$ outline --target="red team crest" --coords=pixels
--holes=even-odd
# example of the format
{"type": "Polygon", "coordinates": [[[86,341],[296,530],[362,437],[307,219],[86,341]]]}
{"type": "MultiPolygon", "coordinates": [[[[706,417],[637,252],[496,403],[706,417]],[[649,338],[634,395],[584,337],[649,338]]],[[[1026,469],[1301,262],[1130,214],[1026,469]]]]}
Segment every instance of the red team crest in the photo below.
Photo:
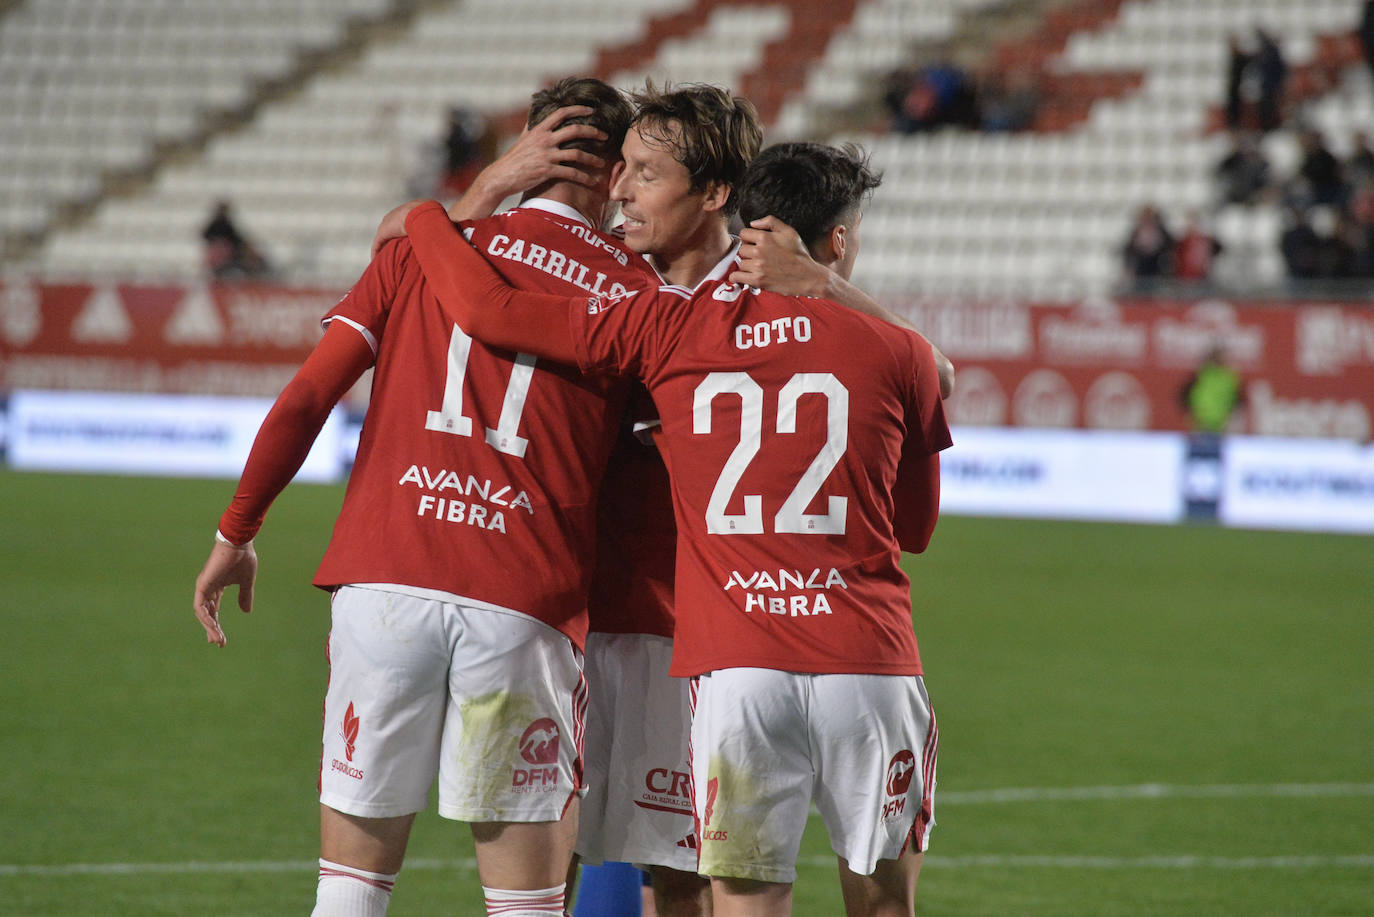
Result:
{"type": "Polygon", "coordinates": [[[914,754],[909,750],[905,749],[896,753],[888,766],[886,786],[887,794],[893,797],[905,795],[909,788],[913,778],[915,769],[915,761],[914,754]]]}
{"type": "Polygon", "coordinates": [[[351,762],[354,754],[361,720],[355,714],[353,705],[351,701],[345,712],[341,732],[345,745],[346,759],[351,762]]]}
{"type": "Polygon", "coordinates": [[[522,758],[528,763],[534,765],[550,765],[557,762],[560,736],[557,724],[551,718],[540,718],[531,723],[521,736],[519,750],[522,758]]]}

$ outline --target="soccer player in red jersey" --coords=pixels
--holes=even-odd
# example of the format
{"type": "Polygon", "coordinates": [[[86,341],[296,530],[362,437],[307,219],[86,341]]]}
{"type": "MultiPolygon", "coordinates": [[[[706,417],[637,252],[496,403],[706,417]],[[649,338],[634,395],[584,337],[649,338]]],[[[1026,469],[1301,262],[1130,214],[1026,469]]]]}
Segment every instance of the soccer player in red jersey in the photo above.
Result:
{"type": "MultiPolygon", "coordinates": [[[[769,294],[716,277],[689,296],[649,290],[622,297],[551,297],[514,291],[457,237],[440,207],[431,204],[414,210],[406,221],[417,255],[443,301],[478,338],[595,370],[642,378],[659,409],[678,530],[674,674],[694,678],[693,769],[702,873],[711,877],[716,914],[788,914],[800,836],[812,801],[821,811],[840,859],[842,888],[850,914],[911,913],[920,860],[932,821],[936,733],[911,624],[910,583],[898,564],[900,549],[924,551],[938,514],[938,452],[950,445],[933,348],[918,335],[823,300],[769,294]],[[568,323],[534,321],[562,303],[568,323]]],[[[878,181],[854,154],[812,144],[791,144],[763,153],[738,189],[746,221],[772,214],[795,226],[818,260],[847,277],[857,253],[860,204],[878,181]]],[[[672,236],[625,204],[627,242],[646,237],[671,250],[672,236]]],[[[646,135],[642,124],[626,140],[624,173],[635,170],[634,137],[646,135]]]]}
{"type": "MultiPolygon", "coordinates": [[[[370,403],[344,502],[315,583],[333,593],[321,783],[321,867],[315,915],[382,915],[401,865],[411,825],[437,775],[441,816],[471,822],[489,912],[526,915],[563,913],[565,876],[575,837],[586,692],[581,666],[599,480],[625,408],[627,386],[475,341],[443,315],[407,241],[384,245],[353,289],[325,316],[325,336],[274,405],[257,439],[196,588],[194,607],[210,642],[225,645],[217,611],[225,587],[237,584],[242,609],[250,608],[257,560],[251,543],[271,502],[292,477],[333,406],[369,366],[375,366],[370,403]]],[[[547,144],[592,144],[558,154],[567,163],[513,211],[464,227],[507,279],[526,288],[569,295],[620,295],[661,282],[635,253],[597,233],[607,201],[611,168],[633,111],[622,95],[598,80],[567,80],[533,98],[531,125],[565,105],[581,104],[588,126],[553,120],[541,135],[547,144]],[[579,167],[592,169],[592,185],[580,177],[579,167]]]]}

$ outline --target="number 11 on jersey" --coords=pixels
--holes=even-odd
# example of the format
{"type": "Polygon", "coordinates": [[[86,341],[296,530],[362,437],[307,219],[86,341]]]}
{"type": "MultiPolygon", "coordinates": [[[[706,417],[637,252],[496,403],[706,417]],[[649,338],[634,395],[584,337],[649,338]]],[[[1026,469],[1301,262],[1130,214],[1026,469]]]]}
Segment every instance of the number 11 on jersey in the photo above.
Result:
{"type": "MultiPolygon", "coordinates": [[[[440,411],[427,411],[425,426],[428,430],[471,438],[473,421],[463,413],[463,388],[473,339],[455,324],[452,331],[448,348],[446,377],[440,411]]],[[[485,441],[499,452],[523,458],[528,446],[528,440],[518,435],[518,428],[533,375],[536,359],[533,355],[519,353],[516,358],[505,392],[497,429],[485,428],[485,441]]]]}

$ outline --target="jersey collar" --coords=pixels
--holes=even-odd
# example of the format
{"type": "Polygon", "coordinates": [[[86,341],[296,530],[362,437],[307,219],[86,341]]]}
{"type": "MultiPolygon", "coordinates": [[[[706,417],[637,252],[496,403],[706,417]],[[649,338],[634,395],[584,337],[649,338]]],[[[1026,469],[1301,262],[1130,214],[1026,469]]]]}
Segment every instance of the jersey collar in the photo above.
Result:
{"type": "Polygon", "coordinates": [[[661,282],[661,289],[672,290],[687,296],[691,296],[697,291],[708,285],[725,279],[733,269],[738,258],[741,240],[732,236],[733,244],[727,252],[704,278],[694,288],[683,285],[669,284],[654,265],[649,255],[643,255],[645,261],[659,278],[661,282]]]}
{"type": "Polygon", "coordinates": [[[566,203],[543,198],[535,197],[521,203],[518,209],[537,209],[567,219],[573,220],[594,229],[584,215],[566,203]]]}

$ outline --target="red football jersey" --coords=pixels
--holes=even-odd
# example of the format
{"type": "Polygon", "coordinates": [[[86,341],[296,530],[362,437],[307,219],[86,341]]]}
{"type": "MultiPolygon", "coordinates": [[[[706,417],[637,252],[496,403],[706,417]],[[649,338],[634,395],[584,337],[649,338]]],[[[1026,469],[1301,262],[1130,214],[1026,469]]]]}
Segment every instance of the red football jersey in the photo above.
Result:
{"type": "Polygon", "coordinates": [[[583,369],[638,375],[650,391],[664,426],[658,439],[669,469],[678,533],[674,675],[689,676],[729,667],[758,667],[817,673],[920,674],[921,667],[911,619],[910,583],[899,565],[900,552],[893,521],[896,514],[925,510],[893,505],[902,456],[929,456],[951,445],[930,346],[917,335],[822,299],[786,297],[729,284],[718,277],[688,297],[660,288],[625,297],[597,297],[571,313],[572,332],[583,369]]]}
{"type": "Polygon", "coordinates": [[[597,514],[597,560],[588,601],[590,628],[592,632],[650,634],[672,638],[674,630],[673,604],[676,533],[667,471],[655,445],[647,441],[653,428],[644,423],[652,418],[656,423],[656,414],[646,393],[639,387],[605,471],[597,514]]]}
{"type": "MultiPolygon", "coordinates": [[[[376,357],[371,397],[345,499],[315,584],[388,583],[431,589],[531,615],[563,631],[580,647],[587,631],[586,600],[593,562],[598,484],[626,407],[626,383],[484,346],[444,318],[406,239],[383,248],[357,284],[324,319],[345,321],[373,341],[376,357]]],[[[538,199],[517,209],[468,225],[471,240],[510,283],[527,290],[564,294],[605,294],[658,286],[660,281],[640,256],[593,230],[570,207],[538,199]]]]}

